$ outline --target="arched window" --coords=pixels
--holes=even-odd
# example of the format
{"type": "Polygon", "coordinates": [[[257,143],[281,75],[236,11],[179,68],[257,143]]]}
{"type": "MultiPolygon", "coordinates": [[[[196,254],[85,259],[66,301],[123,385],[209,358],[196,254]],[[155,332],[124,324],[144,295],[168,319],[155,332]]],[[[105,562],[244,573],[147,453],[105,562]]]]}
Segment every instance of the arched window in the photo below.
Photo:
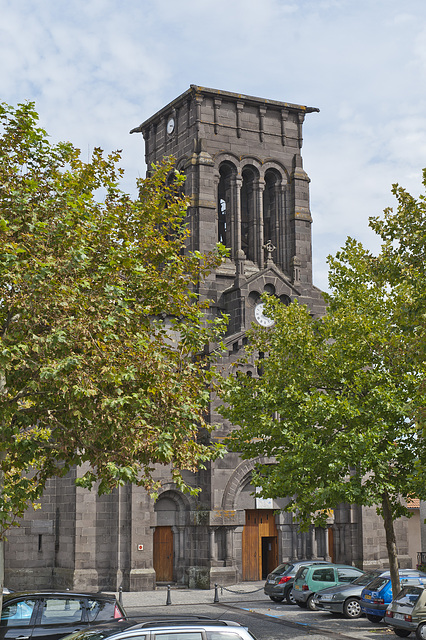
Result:
{"type": "Polygon", "coordinates": [[[256,260],[256,245],[258,230],[258,226],[256,218],[256,184],[258,181],[257,173],[253,167],[245,167],[242,173],[241,204],[241,247],[245,254],[247,259],[254,261],[256,260]]]}
{"type": "Polygon", "coordinates": [[[219,198],[218,211],[218,242],[226,246],[226,239],[227,217],[227,209],[226,202],[223,198],[219,198]]]}
{"type": "Polygon", "coordinates": [[[219,177],[217,212],[218,210],[217,233],[217,241],[221,243],[227,247],[232,249],[233,240],[232,239],[231,221],[232,197],[232,176],[236,174],[236,169],[229,162],[223,162],[219,169],[220,179],[219,177]]]}
{"type": "Polygon", "coordinates": [[[284,230],[280,218],[280,191],[281,177],[278,172],[269,169],[265,174],[265,186],[263,198],[263,235],[265,244],[269,239],[276,248],[273,258],[276,263],[280,262],[279,258],[281,249],[280,244],[284,230]]]}

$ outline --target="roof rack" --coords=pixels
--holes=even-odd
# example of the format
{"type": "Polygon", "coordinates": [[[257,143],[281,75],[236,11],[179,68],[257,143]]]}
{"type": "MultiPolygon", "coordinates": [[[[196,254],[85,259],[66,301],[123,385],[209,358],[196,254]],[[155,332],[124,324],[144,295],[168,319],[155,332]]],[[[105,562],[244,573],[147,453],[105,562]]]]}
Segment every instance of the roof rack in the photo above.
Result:
{"type": "Polygon", "coordinates": [[[152,627],[164,627],[180,625],[185,626],[190,626],[198,624],[203,624],[209,626],[242,626],[235,622],[218,619],[212,619],[206,616],[186,616],[181,618],[155,619],[149,621],[141,622],[137,625],[141,628],[152,627]]]}

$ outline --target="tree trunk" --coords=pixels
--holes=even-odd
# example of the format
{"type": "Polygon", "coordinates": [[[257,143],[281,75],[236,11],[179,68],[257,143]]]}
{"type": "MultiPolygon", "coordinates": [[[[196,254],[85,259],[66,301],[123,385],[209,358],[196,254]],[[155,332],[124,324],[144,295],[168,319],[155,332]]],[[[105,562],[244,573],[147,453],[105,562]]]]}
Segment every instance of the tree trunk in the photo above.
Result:
{"type": "Polygon", "coordinates": [[[401,589],[399,574],[396,541],[394,527],[394,521],[392,515],[391,507],[388,493],[385,491],[382,496],[382,506],[384,525],[386,536],[386,543],[388,555],[393,597],[394,599],[401,589]]]}

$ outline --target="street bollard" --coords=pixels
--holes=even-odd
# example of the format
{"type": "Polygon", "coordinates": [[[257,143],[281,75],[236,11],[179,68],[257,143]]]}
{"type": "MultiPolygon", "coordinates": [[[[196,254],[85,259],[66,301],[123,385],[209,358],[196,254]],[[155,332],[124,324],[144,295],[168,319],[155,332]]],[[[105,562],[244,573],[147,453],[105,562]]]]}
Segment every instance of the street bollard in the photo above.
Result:
{"type": "Polygon", "coordinates": [[[218,588],[218,586],[216,582],[215,584],[215,590],[214,599],[214,603],[219,603],[218,588]]]}
{"type": "Polygon", "coordinates": [[[123,590],[121,585],[119,588],[119,603],[122,608],[123,606],[123,596],[122,594],[123,590]]]}
{"type": "Polygon", "coordinates": [[[170,585],[168,585],[167,588],[167,594],[166,605],[171,605],[171,596],[170,585]]]}

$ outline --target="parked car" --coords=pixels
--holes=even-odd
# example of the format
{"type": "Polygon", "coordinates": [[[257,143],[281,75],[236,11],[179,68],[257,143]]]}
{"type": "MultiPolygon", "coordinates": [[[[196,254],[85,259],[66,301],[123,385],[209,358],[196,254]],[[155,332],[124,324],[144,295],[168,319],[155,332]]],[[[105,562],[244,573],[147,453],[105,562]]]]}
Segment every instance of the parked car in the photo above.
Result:
{"type": "Polygon", "coordinates": [[[343,614],[346,618],[351,619],[359,618],[362,614],[360,602],[362,590],[376,577],[386,572],[377,570],[360,575],[350,584],[341,583],[336,586],[320,590],[316,593],[313,601],[317,609],[333,613],[343,614]]]}
{"type": "Polygon", "coordinates": [[[120,622],[114,625],[104,624],[67,636],[66,640],[129,640],[133,638],[139,640],[164,640],[165,637],[169,640],[209,640],[256,640],[252,633],[246,628],[235,622],[224,620],[200,620],[183,618],[179,619],[154,620],[135,624],[129,621],[120,622]]]}
{"type": "MultiPolygon", "coordinates": [[[[384,618],[387,607],[392,602],[392,590],[390,572],[384,574],[374,579],[367,587],[363,589],[361,596],[361,608],[370,622],[375,623],[379,622],[384,618]]],[[[421,582],[420,578],[426,579],[426,574],[414,569],[399,570],[401,586],[405,586],[407,582],[415,585],[421,582]]]]}
{"type": "Polygon", "coordinates": [[[330,564],[323,560],[300,560],[292,562],[290,561],[281,564],[272,571],[267,577],[264,587],[264,592],[269,598],[275,602],[281,602],[285,600],[288,604],[296,604],[291,592],[293,588],[294,577],[300,567],[309,565],[330,564]]]}
{"type": "Polygon", "coordinates": [[[43,637],[49,640],[58,640],[71,633],[99,623],[113,620],[126,619],[126,614],[113,595],[80,593],[68,591],[26,591],[4,595],[0,623],[0,639],[27,638],[43,637]]]}
{"type": "Polygon", "coordinates": [[[295,576],[292,594],[297,604],[301,607],[311,610],[315,610],[314,597],[316,592],[328,587],[335,586],[340,583],[348,583],[352,582],[364,572],[357,568],[352,566],[329,563],[321,566],[313,565],[301,567],[295,576]]]}
{"type": "Polygon", "coordinates": [[[407,637],[411,632],[415,632],[417,640],[426,640],[426,590],[424,585],[418,585],[406,584],[397,596],[388,607],[386,611],[384,620],[388,625],[392,627],[396,635],[400,637],[407,637]]]}

